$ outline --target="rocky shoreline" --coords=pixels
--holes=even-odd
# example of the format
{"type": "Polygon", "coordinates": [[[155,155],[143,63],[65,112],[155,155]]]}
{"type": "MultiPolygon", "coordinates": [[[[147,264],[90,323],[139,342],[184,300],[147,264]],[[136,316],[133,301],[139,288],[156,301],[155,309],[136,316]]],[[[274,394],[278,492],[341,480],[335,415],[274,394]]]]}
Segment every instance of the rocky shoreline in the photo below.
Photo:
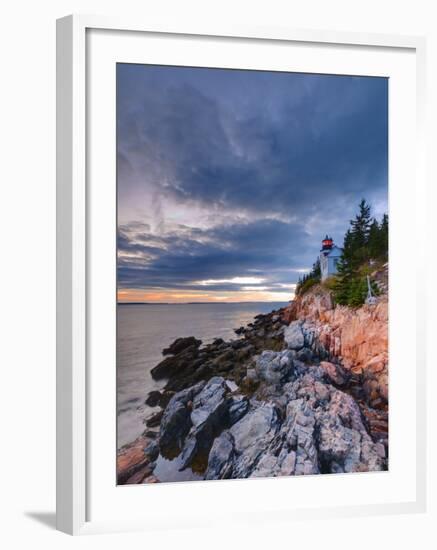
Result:
{"type": "Polygon", "coordinates": [[[118,484],[152,483],[183,479],[223,479],[372,471],[382,471],[388,469],[388,392],[380,391],[380,382],[374,383],[375,374],[381,373],[380,365],[372,374],[372,361],[368,361],[370,368],[357,369],[333,350],[321,335],[325,334],[320,319],[295,318],[296,302],[291,307],[259,315],[248,326],[235,329],[237,338],[226,342],[220,338],[205,346],[194,337],[180,338],[163,351],[164,358],[152,371],[153,379],[166,381],[163,390],[150,392],[145,402],[158,410],[145,420],[146,429],[140,438],[119,450],[117,460],[118,484]],[[160,466],[164,462],[175,474],[169,477],[163,475],[160,466]],[[185,477],[178,477],[177,472],[185,472],[185,477]]]}

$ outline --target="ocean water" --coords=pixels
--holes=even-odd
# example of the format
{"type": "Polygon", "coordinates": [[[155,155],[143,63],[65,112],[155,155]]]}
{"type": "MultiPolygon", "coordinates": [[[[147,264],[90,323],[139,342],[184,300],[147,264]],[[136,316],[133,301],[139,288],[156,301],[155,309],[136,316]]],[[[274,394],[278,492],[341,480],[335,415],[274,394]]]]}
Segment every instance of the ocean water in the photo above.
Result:
{"type": "Polygon", "coordinates": [[[144,419],[159,408],[153,409],[144,404],[149,391],[163,388],[165,381],[154,382],[149,372],[162,358],[162,350],[179,337],[194,336],[207,344],[220,337],[226,340],[237,338],[233,329],[249,323],[258,313],[266,313],[287,305],[282,302],[259,302],[253,303],[175,304],[119,304],[117,312],[117,438],[119,447],[136,439],[145,429],[144,419]]]}

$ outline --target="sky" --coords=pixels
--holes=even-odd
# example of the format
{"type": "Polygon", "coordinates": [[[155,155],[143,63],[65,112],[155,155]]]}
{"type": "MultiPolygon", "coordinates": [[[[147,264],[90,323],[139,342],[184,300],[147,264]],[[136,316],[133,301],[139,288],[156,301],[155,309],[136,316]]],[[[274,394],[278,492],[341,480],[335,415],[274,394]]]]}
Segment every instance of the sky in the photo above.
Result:
{"type": "Polygon", "coordinates": [[[201,302],[290,301],[299,277],[310,269],[319,252],[322,238],[328,233],[340,247],[344,234],[363,196],[372,206],[373,215],[380,218],[388,209],[388,81],[384,78],[122,64],[117,64],[118,301],[123,302],[201,302]]]}

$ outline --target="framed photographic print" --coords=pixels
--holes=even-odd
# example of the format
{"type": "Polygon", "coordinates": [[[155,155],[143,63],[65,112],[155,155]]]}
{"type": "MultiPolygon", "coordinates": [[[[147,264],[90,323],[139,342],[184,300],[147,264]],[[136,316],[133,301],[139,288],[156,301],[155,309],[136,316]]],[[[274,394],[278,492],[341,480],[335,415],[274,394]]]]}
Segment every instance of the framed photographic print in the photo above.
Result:
{"type": "Polygon", "coordinates": [[[267,29],[172,29],[102,18],[73,16],[58,20],[58,268],[57,445],[58,529],[74,534],[101,531],[283,518],[419,511],[425,507],[425,375],[421,231],[424,190],[422,147],[424,42],[418,38],[267,29]]]}

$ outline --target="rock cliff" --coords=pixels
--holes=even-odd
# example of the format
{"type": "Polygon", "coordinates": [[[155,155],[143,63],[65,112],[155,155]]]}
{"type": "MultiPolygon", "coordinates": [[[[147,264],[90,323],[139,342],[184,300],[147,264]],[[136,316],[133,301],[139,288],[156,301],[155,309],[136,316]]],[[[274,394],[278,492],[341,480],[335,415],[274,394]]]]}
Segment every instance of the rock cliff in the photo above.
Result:
{"type": "Polygon", "coordinates": [[[298,297],[286,308],[256,317],[248,326],[235,329],[237,338],[226,342],[219,338],[205,346],[193,337],[178,339],[162,353],[165,358],[151,371],[154,378],[167,380],[164,389],[149,394],[146,402],[161,409],[144,421],[147,427],[142,437],[118,452],[118,483],[150,483],[191,479],[216,479],[359,472],[386,470],[388,466],[388,304],[385,286],[381,283],[381,294],[374,305],[365,305],[357,309],[334,305],[329,291],[319,285],[298,297]]]}
{"type": "Polygon", "coordinates": [[[310,347],[320,354],[339,362],[346,371],[362,378],[362,385],[369,405],[376,408],[384,406],[388,401],[388,300],[386,294],[382,294],[375,305],[364,305],[356,310],[345,306],[334,306],[330,292],[318,285],[302,296],[295,299],[290,306],[284,309],[283,318],[289,325],[288,331],[299,331],[307,336],[307,340],[311,340],[310,347]]]}

